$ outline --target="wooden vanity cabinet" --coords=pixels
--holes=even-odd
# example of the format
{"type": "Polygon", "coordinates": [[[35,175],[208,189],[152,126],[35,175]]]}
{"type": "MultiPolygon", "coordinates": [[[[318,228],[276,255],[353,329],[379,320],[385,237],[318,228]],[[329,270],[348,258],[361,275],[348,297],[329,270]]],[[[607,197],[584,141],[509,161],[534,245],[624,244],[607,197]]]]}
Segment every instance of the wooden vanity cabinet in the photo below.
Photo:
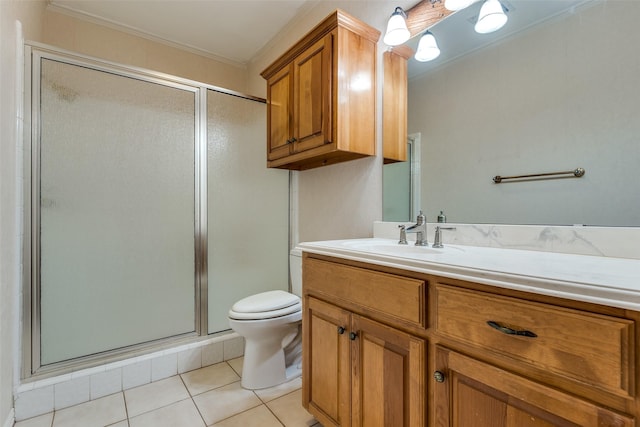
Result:
{"type": "MultiPolygon", "coordinates": [[[[404,304],[423,305],[425,285],[422,281],[397,277],[311,259],[305,262],[304,277],[303,344],[303,406],[325,426],[378,427],[391,426],[421,427],[425,425],[426,386],[425,381],[425,339],[394,327],[385,314],[396,315],[386,309],[392,307],[399,307],[404,304]],[[380,300],[368,306],[367,302],[377,289],[384,294],[396,286],[400,288],[397,297],[380,300]],[[339,290],[343,295],[337,300],[330,289],[339,290]],[[329,293],[326,292],[325,280],[330,280],[329,293]],[[364,316],[367,306],[371,310],[364,316]],[[324,270],[320,275],[312,273],[324,270]],[[375,315],[379,309],[380,319],[375,315]],[[380,318],[389,323],[381,323],[380,318]]],[[[408,312],[406,318],[412,319],[417,310],[407,306],[408,312]]]]}
{"type": "Polygon", "coordinates": [[[337,9],[265,70],[260,74],[267,80],[267,167],[303,170],[368,156],[375,155],[376,51],[379,31],[337,9]]]}
{"type": "Polygon", "coordinates": [[[511,290],[485,285],[305,253],[303,260],[303,405],[325,426],[544,427],[636,427],[640,406],[636,385],[640,374],[636,349],[640,334],[636,326],[640,316],[638,312],[511,290]]]}

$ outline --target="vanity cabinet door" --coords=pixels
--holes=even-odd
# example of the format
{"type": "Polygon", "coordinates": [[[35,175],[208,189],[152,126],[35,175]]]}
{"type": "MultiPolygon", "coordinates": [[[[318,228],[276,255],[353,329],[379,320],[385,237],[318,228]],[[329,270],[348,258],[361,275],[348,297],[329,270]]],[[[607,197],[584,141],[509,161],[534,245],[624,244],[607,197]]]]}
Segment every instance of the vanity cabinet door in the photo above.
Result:
{"type": "Polygon", "coordinates": [[[335,426],[347,427],[351,425],[350,415],[351,411],[350,345],[350,312],[311,297],[307,297],[303,323],[303,406],[319,420],[324,427],[335,426]]]}
{"type": "Polygon", "coordinates": [[[433,376],[434,410],[435,426],[442,427],[630,427],[635,425],[633,418],[609,410],[592,403],[516,375],[480,361],[440,347],[436,347],[436,370],[433,376]]]}
{"type": "Polygon", "coordinates": [[[425,364],[425,344],[424,340],[366,318],[353,314],[351,326],[352,354],[352,427],[383,427],[390,426],[421,427],[425,426],[425,406],[426,398],[424,374],[425,364]]]}

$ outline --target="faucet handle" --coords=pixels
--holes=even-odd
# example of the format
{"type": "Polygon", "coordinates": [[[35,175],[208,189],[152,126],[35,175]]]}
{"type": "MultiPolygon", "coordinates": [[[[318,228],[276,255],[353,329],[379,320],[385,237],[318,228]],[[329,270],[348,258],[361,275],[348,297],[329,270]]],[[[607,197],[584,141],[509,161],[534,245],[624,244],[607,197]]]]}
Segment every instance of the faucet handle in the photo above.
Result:
{"type": "Polygon", "coordinates": [[[444,230],[454,230],[457,228],[453,227],[446,227],[436,226],[435,231],[434,243],[433,243],[432,247],[435,248],[443,248],[442,239],[442,235],[441,231],[444,230]]]}
{"type": "Polygon", "coordinates": [[[400,237],[398,243],[399,244],[404,245],[408,244],[406,238],[406,226],[404,225],[398,225],[398,227],[400,230],[400,237]]]}

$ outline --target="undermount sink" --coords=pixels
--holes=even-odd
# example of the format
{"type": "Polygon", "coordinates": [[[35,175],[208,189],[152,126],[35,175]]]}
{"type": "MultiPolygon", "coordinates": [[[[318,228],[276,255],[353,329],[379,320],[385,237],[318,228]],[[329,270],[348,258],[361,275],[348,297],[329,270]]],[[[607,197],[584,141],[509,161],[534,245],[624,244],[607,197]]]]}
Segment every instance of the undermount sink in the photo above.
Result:
{"type": "Polygon", "coordinates": [[[449,253],[453,251],[460,251],[460,249],[445,245],[443,248],[434,248],[426,246],[416,246],[412,241],[405,245],[398,244],[397,242],[390,239],[361,239],[347,240],[342,243],[346,248],[358,251],[375,253],[403,257],[414,257],[422,255],[435,255],[449,253]]]}

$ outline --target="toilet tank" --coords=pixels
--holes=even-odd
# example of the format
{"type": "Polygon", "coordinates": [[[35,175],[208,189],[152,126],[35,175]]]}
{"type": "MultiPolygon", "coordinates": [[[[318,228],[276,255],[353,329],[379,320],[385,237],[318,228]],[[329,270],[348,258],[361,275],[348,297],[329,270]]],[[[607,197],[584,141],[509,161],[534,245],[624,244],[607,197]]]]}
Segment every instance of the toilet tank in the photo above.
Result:
{"type": "Polygon", "coordinates": [[[295,248],[290,251],[289,262],[290,277],[291,287],[291,292],[296,295],[300,297],[302,296],[302,252],[299,248],[295,248]]]}

